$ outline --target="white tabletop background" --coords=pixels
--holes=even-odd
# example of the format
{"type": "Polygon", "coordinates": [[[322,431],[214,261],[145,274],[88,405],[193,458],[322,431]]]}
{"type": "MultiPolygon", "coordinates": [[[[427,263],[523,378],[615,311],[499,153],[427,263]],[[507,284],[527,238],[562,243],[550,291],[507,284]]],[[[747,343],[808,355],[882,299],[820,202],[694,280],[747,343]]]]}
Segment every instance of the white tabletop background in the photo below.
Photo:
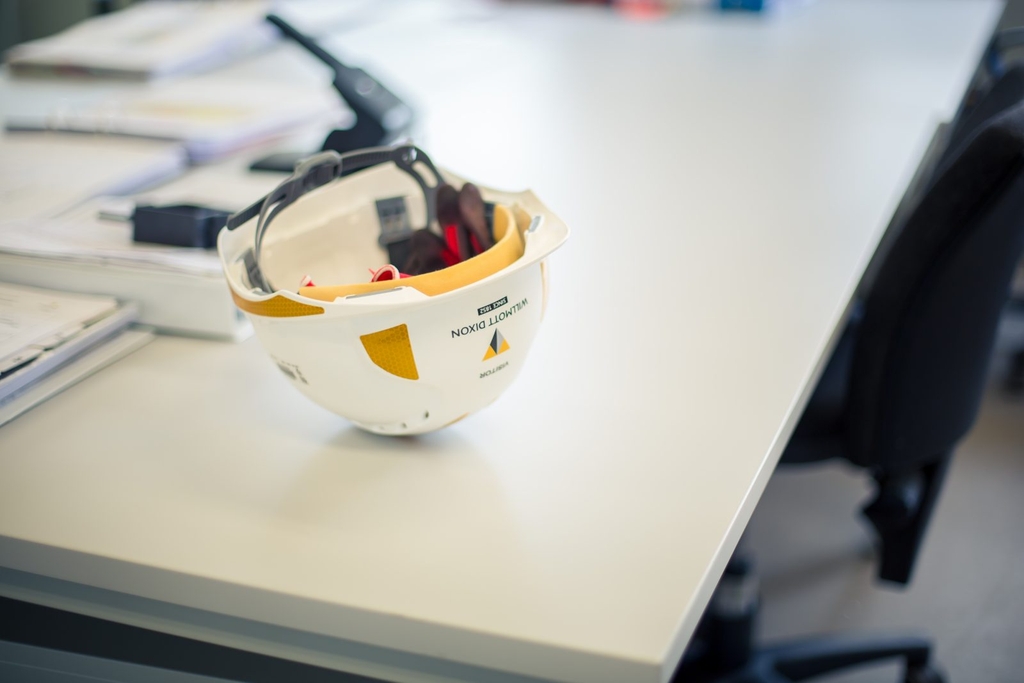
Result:
{"type": "MultiPolygon", "coordinates": [[[[298,395],[252,339],[242,346],[165,337],[0,429],[0,566],[361,643],[545,679],[594,682],[667,680],[767,480],[862,272],[936,124],[954,113],[1000,11],[997,2],[825,0],[776,18],[691,13],[644,25],[592,8],[517,6],[441,19],[394,20],[341,34],[330,45],[362,63],[418,105],[424,116],[425,146],[437,163],[494,187],[530,187],[571,226],[571,241],[550,260],[552,300],[521,378],[496,404],[442,432],[400,440],[367,435],[298,395]]],[[[303,58],[286,48],[231,68],[242,74],[286,75],[303,58]]],[[[402,680],[441,680],[423,673],[347,662],[346,667],[402,680]]],[[[341,667],[327,655],[310,661],[341,667]]]]}

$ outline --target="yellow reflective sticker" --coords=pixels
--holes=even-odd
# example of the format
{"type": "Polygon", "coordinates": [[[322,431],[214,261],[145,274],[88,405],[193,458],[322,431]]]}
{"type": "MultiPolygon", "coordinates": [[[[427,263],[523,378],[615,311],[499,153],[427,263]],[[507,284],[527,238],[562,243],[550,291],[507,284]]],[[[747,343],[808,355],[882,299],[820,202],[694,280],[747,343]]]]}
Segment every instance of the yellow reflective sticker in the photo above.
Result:
{"type": "Polygon", "coordinates": [[[411,380],[418,380],[418,373],[410,342],[407,325],[404,324],[359,337],[369,357],[374,364],[386,371],[396,376],[411,380]]]}
{"type": "Polygon", "coordinates": [[[251,301],[241,297],[231,290],[231,296],[237,307],[246,312],[265,317],[296,317],[323,314],[325,308],[294,301],[279,295],[264,301],[251,301]]]}

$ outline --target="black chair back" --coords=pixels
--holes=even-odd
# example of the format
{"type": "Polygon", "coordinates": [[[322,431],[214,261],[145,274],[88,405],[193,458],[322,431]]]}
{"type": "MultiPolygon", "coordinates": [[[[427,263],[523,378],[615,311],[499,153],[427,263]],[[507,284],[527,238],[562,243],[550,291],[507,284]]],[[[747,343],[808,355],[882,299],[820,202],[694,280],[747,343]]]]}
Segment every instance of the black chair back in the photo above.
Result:
{"type": "MultiPolygon", "coordinates": [[[[973,424],[980,405],[999,319],[1009,295],[1012,276],[1024,250],[1024,103],[1019,95],[1008,109],[980,121],[971,121],[973,110],[953,137],[955,146],[941,163],[934,179],[892,243],[867,294],[853,359],[847,418],[848,438],[847,458],[858,465],[892,471],[910,470],[948,455],[973,424]]],[[[1021,72],[1014,71],[1011,85],[1024,84],[1021,72]]],[[[998,83],[990,94],[1005,96],[998,83]]],[[[977,106],[993,106],[989,97],[977,106]]]]}
{"type": "Polygon", "coordinates": [[[988,122],[1024,101],[1024,65],[1018,64],[1008,69],[970,106],[965,107],[954,124],[949,136],[946,149],[942,155],[938,167],[943,167],[960,152],[965,142],[976,134],[988,122]]]}

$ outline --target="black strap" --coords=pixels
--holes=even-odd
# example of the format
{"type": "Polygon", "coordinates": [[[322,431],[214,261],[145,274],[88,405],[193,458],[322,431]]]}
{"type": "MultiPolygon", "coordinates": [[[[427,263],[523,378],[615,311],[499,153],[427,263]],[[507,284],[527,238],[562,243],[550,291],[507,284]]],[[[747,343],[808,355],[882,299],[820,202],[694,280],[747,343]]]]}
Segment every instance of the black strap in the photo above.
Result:
{"type": "Polygon", "coordinates": [[[235,213],[228,217],[226,224],[227,230],[233,230],[247,222],[258,215],[265,197],[255,202],[247,208],[235,213]]]}
{"type": "MultiPolygon", "coordinates": [[[[283,192],[285,197],[291,195],[300,187],[303,191],[293,196],[292,202],[303,194],[337,178],[392,160],[392,152],[403,148],[381,148],[357,151],[343,156],[334,151],[328,150],[308,158],[299,163],[291,176],[269,194],[261,198],[246,208],[229,217],[226,226],[229,230],[233,230],[259,215],[264,204],[269,197],[283,192]]],[[[426,162],[436,177],[436,171],[427,157],[426,162]]],[[[425,154],[413,147],[418,152],[426,158],[425,154]]]]}
{"type": "Polygon", "coordinates": [[[423,192],[426,203],[428,226],[436,217],[435,197],[437,188],[443,180],[427,155],[413,145],[358,150],[344,155],[332,151],[324,151],[299,163],[292,175],[270,193],[253,204],[229,217],[225,226],[231,231],[258,216],[251,266],[249,270],[251,284],[268,292],[274,290],[260,269],[260,254],[263,237],[270,222],[285,208],[307,193],[339,178],[387,162],[392,162],[414,178],[423,192]],[[434,176],[432,185],[427,183],[416,167],[420,163],[434,176]]]}

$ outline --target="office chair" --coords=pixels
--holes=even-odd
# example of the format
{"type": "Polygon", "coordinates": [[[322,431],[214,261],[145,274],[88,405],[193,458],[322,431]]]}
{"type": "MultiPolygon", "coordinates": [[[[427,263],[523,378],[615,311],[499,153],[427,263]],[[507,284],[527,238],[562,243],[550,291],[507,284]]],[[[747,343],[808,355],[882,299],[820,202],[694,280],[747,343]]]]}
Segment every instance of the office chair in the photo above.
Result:
{"type": "Polygon", "coordinates": [[[781,460],[785,465],[841,457],[872,472],[877,484],[875,499],[863,510],[881,540],[879,578],[902,584],[909,582],[916,556],[954,448],[974,423],[981,401],[996,332],[1024,244],[1024,66],[1007,73],[951,133],[949,150],[940,159],[931,185],[899,231],[864,287],[865,291],[781,460]]]}
{"type": "MultiPolygon", "coordinates": [[[[970,430],[980,406],[999,319],[1008,298],[1011,281],[1024,249],[1024,68],[1008,71],[972,109],[961,116],[950,137],[951,143],[913,207],[892,231],[867,273],[850,319],[780,462],[786,465],[840,458],[869,472],[875,481],[875,495],[862,512],[878,534],[880,579],[906,585],[957,443],[970,430]]],[[[705,680],[733,683],[781,683],[808,679],[862,663],[900,657],[906,660],[905,683],[935,683],[943,679],[929,664],[930,644],[922,638],[855,640],[828,638],[759,649],[752,647],[756,597],[749,558],[735,554],[674,680],[680,683],[705,680]]]]}
{"type": "MultiPolygon", "coordinates": [[[[1001,30],[994,35],[986,52],[979,80],[983,83],[996,79],[1001,80],[1002,98],[998,102],[989,96],[986,110],[978,111],[976,107],[970,106],[977,97],[976,93],[983,92],[986,88],[976,88],[974,98],[970,95],[965,99],[966,103],[964,110],[976,121],[995,113],[996,109],[1024,97],[1024,74],[1019,67],[1021,50],[1024,45],[1024,27],[1014,27],[1001,30]],[[1006,68],[1014,62],[1009,56],[1016,51],[1017,68],[1006,68]]],[[[1011,356],[1005,384],[1008,392],[1014,395],[1024,395],[1024,347],[1019,347],[1011,356]]],[[[1024,314],[1024,291],[1018,287],[1010,302],[1010,310],[1018,315],[1024,314]]],[[[1024,263],[1021,263],[1018,279],[1024,278],[1024,263]]],[[[970,130],[970,125],[963,125],[960,130],[970,130]]]]}

